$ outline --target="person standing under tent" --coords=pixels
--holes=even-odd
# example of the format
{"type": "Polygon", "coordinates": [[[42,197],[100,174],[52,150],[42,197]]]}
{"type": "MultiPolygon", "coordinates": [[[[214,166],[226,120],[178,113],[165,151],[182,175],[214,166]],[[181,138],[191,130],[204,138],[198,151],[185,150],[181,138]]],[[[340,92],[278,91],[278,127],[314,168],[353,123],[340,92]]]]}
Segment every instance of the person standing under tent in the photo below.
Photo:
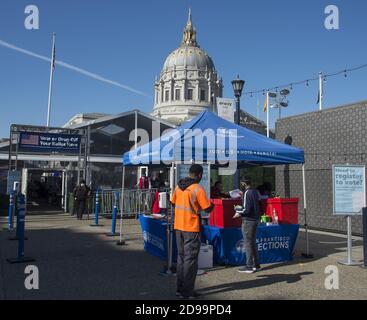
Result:
{"type": "Polygon", "coordinates": [[[146,175],[145,171],[144,170],[141,177],[140,177],[138,185],[139,189],[149,189],[149,179],[146,175]]]}
{"type": "Polygon", "coordinates": [[[85,180],[81,180],[80,184],[75,188],[73,192],[74,196],[75,203],[74,207],[77,214],[77,218],[78,220],[82,220],[83,215],[87,207],[87,201],[89,197],[90,191],[90,189],[86,184],[85,180]]]}
{"type": "Polygon", "coordinates": [[[260,210],[259,193],[256,189],[252,187],[252,183],[250,178],[246,177],[241,179],[241,184],[245,189],[243,206],[242,210],[236,210],[236,213],[233,218],[242,217],[242,231],[245,244],[246,257],[245,266],[238,269],[238,272],[245,273],[253,273],[259,270],[260,266],[257,249],[256,238],[256,234],[257,228],[260,218],[260,210]]]}
{"type": "Polygon", "coordinates": [[[199,185],[203,174],[203,166],[194,163],[189,170],[189,176],[179,181],[178,185],[172,195],[171,202],[175,208],[174,227],[176,233],[177,253],[178,251],[177,264],[177,287],[176,296],[183,299],[197,298],[200,295],[194,291],[195,282],[198,269],[198,258],[201,246],[200,225],[200,210],[209,213],[213,210],[213,205],[207,197],[206,193],[203,187],[199,185]]]}
{"type": "Polygon", "coordinates": [[[215,182],[214,186],[211,187],[211,198],[214,199],[228,198],[230,197],[229,194],[222,192],[222,183],[220,181],[216,181],[218,182],[215,182]]]}

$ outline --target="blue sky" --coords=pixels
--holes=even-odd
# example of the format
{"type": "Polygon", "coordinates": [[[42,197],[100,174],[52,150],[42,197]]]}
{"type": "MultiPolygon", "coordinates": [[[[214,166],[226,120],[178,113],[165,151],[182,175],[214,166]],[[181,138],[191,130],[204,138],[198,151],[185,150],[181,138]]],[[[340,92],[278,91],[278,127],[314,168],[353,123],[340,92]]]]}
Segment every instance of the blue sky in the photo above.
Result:
{"type": "MultiPolygon", "coordinates": [[[[229,97],[233,95],[230,82],[238,73],[246,82],[245,92],[260,89],[317,76],[318,71],[333,72],[352,66],[367,63],[367,43],[366,39],[367,23],[367,2],[363,0],[344,1],[336,0],[277,0],[229,0],[225,1],[213,0],[137,0],[133,1],[111,0],[64,0],[42,1],[2,0],[0,4],[0,40],[45,56],[51,56],[51,32],[57,33],[56,55],[58,59],[144,92],[148,96],[142,96],[90,78],[60,66],[55,67],[53,106],[51,121],[52,126],[61,126],[77,112],[95,112],[118,113],[137,108],[150,113],[153,103],[153,83],[160,70],[167,55],[179,46],[187,19],[188,7],[192,8],[194,25],[197,29],[199,45],[213,58],[216,68],[224,80],[224,96],[229,97]],[[330,31],[324,29],[325,7],[330,4],[338,5],[340,12],[340,30],[330,31]],[[24,28],[25,15],[24,10],[28,4],[38,5],[40,13],[40,29],[29,31],[24,28]]],[[[42,125],[46,122],[49,70],[47,62],[0,46],[0,137],[7,137],[10,123],[22,123],[42,125]]],[[[325,84],[325,108],[367,99],[367,68],[348,75],[346,80],[343,75],[328,80],[325,84]]],[[[295,87],[290,96],[290,107],[282,113],[286,116],[317,110],[317,82],[304,86],[295,87]]],[[[244,96],[241,101],[243,109],[255,115],[258,99],[261,107],[265,97],[261,94],[253,97],[244,96]]],[[[272,126],[276,117],[276,112],[272,112],[272,126]]],[[[264,121],[265,115],[260,111],[260,118],[264,121]]]]}

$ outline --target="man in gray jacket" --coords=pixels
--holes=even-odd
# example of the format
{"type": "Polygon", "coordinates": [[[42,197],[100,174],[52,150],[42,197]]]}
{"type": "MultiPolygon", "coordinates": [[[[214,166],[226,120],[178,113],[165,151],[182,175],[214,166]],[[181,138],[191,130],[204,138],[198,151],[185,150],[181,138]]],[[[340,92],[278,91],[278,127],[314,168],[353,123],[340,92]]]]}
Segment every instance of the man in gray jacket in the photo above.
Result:
{"type": "Polygon", "coordinates": [[[259,194],[256,189],[252,187],[252,183],[250,178],[246,177],[241,179],[241,185],[243,185],[245,189],[244,197],[243,210],[237,211],[235,217],[242,216],[242,231],[245,244],[246,258],[245,266],[240,268],[237,272],[246,273],[253,273],[260,269],[256,240],[256,234],[257,226],[259,222],[260,218],[259,198],[259,194]]]}

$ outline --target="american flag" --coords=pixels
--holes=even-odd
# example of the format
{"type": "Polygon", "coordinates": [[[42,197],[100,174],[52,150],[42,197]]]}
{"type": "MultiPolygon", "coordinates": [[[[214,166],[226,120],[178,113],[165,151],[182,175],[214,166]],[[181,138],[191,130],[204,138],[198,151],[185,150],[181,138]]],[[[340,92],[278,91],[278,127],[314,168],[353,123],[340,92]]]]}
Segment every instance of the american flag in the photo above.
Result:
{"type": "Polygon", "coordinates": [[[23,145],[27,145],[38,146],[39,144],[39,136],[34,134],[22,134],[21,139],[21,144],[23,145]]]}

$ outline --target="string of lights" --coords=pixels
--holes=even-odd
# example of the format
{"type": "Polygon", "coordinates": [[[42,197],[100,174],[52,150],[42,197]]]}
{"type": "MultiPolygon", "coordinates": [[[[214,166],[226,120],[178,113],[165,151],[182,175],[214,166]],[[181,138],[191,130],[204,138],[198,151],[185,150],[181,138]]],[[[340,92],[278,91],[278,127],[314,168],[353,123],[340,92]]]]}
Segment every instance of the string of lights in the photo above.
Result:
{"type": "Polygon", "coordinates": [[[367,153],[366,152],[362,153],[319,153],[305,152],[305,155],[316,156],[363,156],[367,155],[367,153]]]}
{"type": "MultiPolygon", "coordinates": [[[[310,78],[305,80],[293,82],[287,84],[275,86],[271,88],[249,91],[248,91],[242,94],[245,95],[250,95],[251,97],[256,94],[263,93],[261,94],[265,95],[267,91],[273,91],[277,92],[282,89],[288,88],[292,90],[295,86],[304,85],[309,86],[311,82],[318,81],[319,81],[319,77],[313,77],[315,78],[310,78]]],[[[336,72],[325,74],[323,74],[324,80],[325,82],[327,78],[338,76],[342,74],[343,74],[346,79],[348,74],[349,73],[366,68],[367,68],[367,64],[363,64],[357,66],[346,68],[342,70],[336,72]]]]}
{"type": "Polygon", "coordinates": [[[320,158],[328,158],[329,162],[330,160],[331,162],[332,158],[344,158],[344,161],[347,161],[348,159],[355,158],[360,158],[360,161],[365,162],[363,161],[367,161],[367,153],[319,153],[305,152],[305,157],[314,157],[316,161],[317,160],[320,158]]]}

